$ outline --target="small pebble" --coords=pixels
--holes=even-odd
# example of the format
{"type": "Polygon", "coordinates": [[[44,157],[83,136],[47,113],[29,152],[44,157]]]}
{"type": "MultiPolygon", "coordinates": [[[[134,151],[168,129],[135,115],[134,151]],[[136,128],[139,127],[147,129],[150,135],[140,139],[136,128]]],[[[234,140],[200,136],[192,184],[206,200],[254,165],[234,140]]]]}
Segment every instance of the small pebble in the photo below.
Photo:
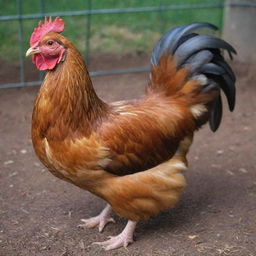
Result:
{"type": "Polygon", "coordinates": [[[60,229],[56,227],[52,227],[50,228],[56,231],[60,231],[60,229]]]}
{"type": "Polygon", "coordinates": [[[30,213],[26,210],[22,208],[21,209],[24,213],[28,214],[30,213]]]}
{"type": "Polygon", "coordinates": [[[25,154],[27,153],[27,150],[26,149],[22,149],[21,151],[20,149],[20,153],[25,154]]]}
{"type": "Polygon", "coordinates": [[[199,236],[195,235],[189,235],[188,238],[192,240],[193,240],[199,236]]]}
{"type": "Polygon", "coordinates": [[[219,155],[220,155],[224,153],[224,150],[219,150],[216,152],[218,156],[219,155]]]}
{"type": "Polygon", "coordinates": [[[243,130],[247,131],[251,129],[249,128],[251,127],[245,126],[244,125],[243,130]]]}
{"type": "Polygon", "coordinates": [[[225,171],[228,173],[228,174],[233,176],[234,174],[232,171],[228,170],[225,171]]]}
{"type": "Polygon", "coordinates": [[[10,174],[9,177],[12,177],[17,175],[17,172],[14,172],[10,174]]]}
{"type": "Polygon", "coordinates": [[[240,168],[239,171],[243,173],[248,173],[248,171],[244,168],[240,168]]]}
{"type": "Polygon", "coordinates": [[[14,163],[14,161],[12,160],[7,160],[9,161],[5,161],[4,164],[4,165],[8,165],[14,163]]]}

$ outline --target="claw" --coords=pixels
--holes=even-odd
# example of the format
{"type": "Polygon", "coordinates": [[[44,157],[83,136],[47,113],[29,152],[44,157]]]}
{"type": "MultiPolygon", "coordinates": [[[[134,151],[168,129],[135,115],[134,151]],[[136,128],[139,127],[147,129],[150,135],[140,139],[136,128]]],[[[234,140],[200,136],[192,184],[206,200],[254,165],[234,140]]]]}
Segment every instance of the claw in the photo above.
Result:
{"type": "Polygon", "coordinates": [[[99,215],[88,219],[81,219],[82,223],[83,222],[85,223],[83,224],[78,225],[78,227],[83,228],[93,228],[97,226],[99,226],[99,232],[102,232],[105,226],[110,222],[111,222],[115,223],[114,219],[110,217],[109,216],[111,212],[111,208],[108,204],[99,215]]]}
{"type": "Polygon", "coordinates": [[[83,222],[85,223],[83,224],[78,225],[78,227],[83,228],[93,228],[97,226],[99,226],[99,232],[102,232],[105,226],[110,222],[115,223],[114,219],[112,218],[105,219],[99,216],[95,216],[97,217],[93,217],[88,219],[81,219],[82,223],[83,222]]]}
{"type": "Polygon", "coordinates": [[[111,223],[109,222],[115,223],[115,220],[112,218],[108,218],[99,223],[99,232],[102,232],[104,228],[106,225],[106,224],[111,223]]]}
{"type": "Polygon", "coordinates": [[[132,221],[128,221],[128,222],[125,228],[119,235],[115,236],[108,236],[109,240],[108,240],[101,242],[95,242],[91,244],[94,245],[99,245],[103,247],[106,251],[119,248],[122,247],[127,248],[127,246],[131,243],[133,243],[133,234],[136,226],[136,222],[132,221]]]}
{"type": "Polygon", "coordinates": [[[127,248],[128,245],[133,242],[133,238],[126,236],[125,237],[122,233],[117,236],[113,236],[113,237],[106,241],[100,242],[95,242],[91,244],[95,245],[99,245],[103,247],[106,251],[109,250],[116,249],[122,247],[127,248]]]}

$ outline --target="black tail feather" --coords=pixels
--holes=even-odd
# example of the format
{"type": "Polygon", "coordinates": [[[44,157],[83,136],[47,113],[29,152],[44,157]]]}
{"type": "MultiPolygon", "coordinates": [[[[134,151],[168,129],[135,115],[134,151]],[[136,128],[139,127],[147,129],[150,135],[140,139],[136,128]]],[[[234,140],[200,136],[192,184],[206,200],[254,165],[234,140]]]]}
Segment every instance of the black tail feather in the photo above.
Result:
{"type": "Polygon", "coordinates": [[[222,59],[219,60],[219,59],[214,60],[214,63],[218,65],[219,66],[220,66],[225,69],[226,73],[229,75],[233,82],[236,82],[236,78],[234,73],[232,69],[231,68],[228,63],[227,64],[221,55],[222,59]]]}
{"type": "MultiPolygon", "coordinates": [[[[203,89],[204,94],[207,91],[218,88],[222,89],[227,99],[230,111],[234,111],[236,94],[235,83],[236,79],[234,73],[222,55],[220,50],[223,49],[227,51],[232,60],[232,54],[236,54],[235,49],[225,41],[214,36],[210,35],[200,35],[192,32],[196,29],[203,28],[207,28],[215,30],[218,28],[210,23],[196,23],[185,26],[177,27],[167,32],[158,42],[152,53],[151,62],[153,66],[157,65],[161,57],[166,54],[173,55],[177,60],[177,69],[185,66],[191,70],[191,78],[201,74],[205,75],[208,79],[207,87],[203,89]]],[[[209,124],[212,131],[216,131],[220,124],[222,115],[222,102],[221,95],[219,95],[214,102],[210,112],[209,124]]]]}
{"type": "Polygon", "coordinates": [[[178,59],[178,63],[179,65],[183,65],[189,57],[193,55],[195,53],[204,49],[213,49],[220,48],[225,49],[230,53],[231,57],[233,53],[237,54],[233,47],[226,42],[220,39],[210,35],[199,35],[189,39],[182,44],[178,47],[174,54],[178,59]]]}
{"type": "Polygon", "coordinates": [[[200,51],[189,58],[188,57],[187,63],[189,66],[192,73],[198,73],[201,69],[204,66],[212,60],[214,55],[208,50],[203,50],[201,51],[200,51]]]}
{"type": "Polygon", "coordinates": [[[212,111],[210,112],[209,123],[211,129],[214,133],[217,130],[221,122],[222,116],[222,102],[221,95],[219,95],[214,102],[213,105],[212,111]]]}

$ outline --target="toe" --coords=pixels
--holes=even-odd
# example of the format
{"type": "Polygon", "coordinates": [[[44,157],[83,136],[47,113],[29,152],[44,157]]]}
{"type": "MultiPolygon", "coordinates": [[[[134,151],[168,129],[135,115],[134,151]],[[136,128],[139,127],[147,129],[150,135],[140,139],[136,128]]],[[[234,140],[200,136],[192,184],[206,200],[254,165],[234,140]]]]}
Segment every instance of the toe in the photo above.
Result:
{"type": "Polygon", "coordinates": [[[83,222],[85,223],[83,224],[78,225],[78,227],[83,228],[91,228],[95,227],[100,223],[94,218],[90,218],[88,219],[81,219],[82,223],[83,222]]]}
{"type": "Polygon", "coordinates": [[[115,223],[114,219],[112,218],[107,218],[109,219],[104,219],[100,221],[99,226],[99,232],[102,232],[106,225],[111,222],[114,223],[115,223]]]}
{"type": "Polygon", "coordinates": [[[117,235],[119,236],[111,236],[109,237],[110,239],[103,242],[94,242],[93,245],[99,245],[103,247],[106,251],[119,248],[122,247],[127,248],[128,245],[133,242],[133,239],[131,238],[125,237],[121,235],[117,235]]]}
{"type": "Polygon", "coordinates": [[[106,251],[113,250],[113,249],[117,249],[123,246],[119,241],[115,241],[117,242],[112,243],[104,248],[106,251]]]}
{"type": "Polygon", "coordinates": [[[104,248],[109,244],[109,240],[101,242],[93,242],[92,245],[98,245],[103,247],[104,248]]]}

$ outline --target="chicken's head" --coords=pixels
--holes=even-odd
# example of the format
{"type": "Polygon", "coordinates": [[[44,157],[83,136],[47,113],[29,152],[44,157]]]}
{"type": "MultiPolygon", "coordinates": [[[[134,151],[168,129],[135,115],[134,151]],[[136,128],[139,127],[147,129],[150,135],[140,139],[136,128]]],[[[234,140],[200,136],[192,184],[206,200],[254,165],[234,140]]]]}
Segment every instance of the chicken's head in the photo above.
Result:
{"type": "Polygon", "coordinates": [[[64,59],[66,50],[64,45],[62,44],[61,40],[57,40],[60,38],[59,32],[60,34],[64,29],[64,24],[63,20],[58,17],[53,21],[50,17],[48,21],[45,17],[44,25],[39,21],[38,27],[34,29],[34,31],[31,36],[30,41],[30,47],[26,53],[26,57],[27,56],[33,55],[33,62],[39,70],[50,70],[54,69],[56,65],[64,59]]]}

